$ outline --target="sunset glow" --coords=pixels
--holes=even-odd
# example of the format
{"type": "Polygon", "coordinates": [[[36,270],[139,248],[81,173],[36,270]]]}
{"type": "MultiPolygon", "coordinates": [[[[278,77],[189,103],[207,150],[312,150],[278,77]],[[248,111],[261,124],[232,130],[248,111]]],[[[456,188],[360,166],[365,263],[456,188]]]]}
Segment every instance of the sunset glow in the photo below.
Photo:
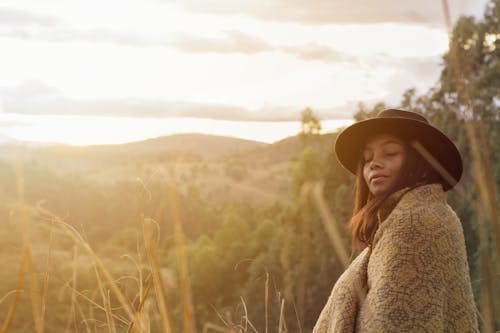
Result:
{"type": "MultiPolygon", "coordinates": [[[[415,8],[395,7],[391,13],[375,9],[342,6],[343,16],[333,11],[330,19],[311,5],[300,4],[303,11],[287,12],[287,7],[276,17],[270,17],[263,9],[265,4],[258,1],[239,5],[221,0],[208,6],[196,1],[179,2],[135,1],[37,1],[4,1],[0,13],[0,44],[3,60],[0,64],[0,127],[0,137],[44,142],[52,141],[76,144],[123,142],[185,131],[230,135],[245,133],[244,137],[262,141],[271,141],[294,134],[302,109],[309,107],[318,112],[321,120],[351,119],[357,102],[374,103],[381,100],[396,105],[405,90],[412,87],[425,92],[439,76],[441,57],[448,48],[447,32],[441,14],[441,4],[428,5],[415,3],[415,8]],[[255,131],[251,121],[289,121],[259,127],[271,132],[255,131]],[[224,120],[238,120],[240,125],[225,127],[224,120]],[[92,125],[99,135],[87,135],[92,125]],[[238,127],[247,121],[248,130],[238,127]],[[236,109],[244,116],[226,110],[236,109]],[[210,119],[220,119],[216,126],[210,119]],[[24,123],[22,128],[11,122],[24,123]]],[[[455,17],[462,13],[479,14],[484,1],[449,2],[455,17]]],[[[270,2],[268,8],[281,8],[281,2],[270,2]]]]}
{"type": "MultiPolygon", "coordinates": [[[[12,138],[22,141],[53,143],[65,143],[73,145],[116,144],[142,140],[161,136],[185,133],[200,133],[227,136],[270,143],[298,134],[300,130],[300,123],[296,121],[270,122],[249,122],[205,119],[201,118],[143,118],[92,116],[61,116],[48,115],[44,116],[22,116],[10,119],[11,124],[5,134],[12,138]]],[[[326,131],[333,131],[352,122],[349,118],[344,120],[328,120],[323,122],[323,126],[326,131]]]]}

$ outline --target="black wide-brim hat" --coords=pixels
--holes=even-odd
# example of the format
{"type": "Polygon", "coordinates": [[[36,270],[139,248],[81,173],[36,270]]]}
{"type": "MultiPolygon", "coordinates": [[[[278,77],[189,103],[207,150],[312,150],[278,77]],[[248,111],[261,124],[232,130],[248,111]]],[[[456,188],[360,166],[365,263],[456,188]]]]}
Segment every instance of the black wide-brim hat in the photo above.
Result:
{"type": "MultiPolygon", "coordinates": [[[[352,173],[356,174],[359,162],[362,155],[362,151],[367,140],[374,135],[383,133],[390,134],[397,136],[409,143],[415,141],[421,144],[425,150],[429,152],[433,159],[448,173],[448,177],[443,177],[442,172],[437,171],[443,179],[442,184],[445,192],[457,184],[461,177],[463,169],[462,158],[455,144],[443,133],[438,129],[434,127],[421,115],[417,113],[409,111],[396,109],[387,109],[380,112],[376,117],[355,123],[342,131],[338,136],[335,143],[335,152],[340,163],[348,170],[352,173]]],[[[424,156],[425,159],[429,161],[429,157],[424,156]]]]}

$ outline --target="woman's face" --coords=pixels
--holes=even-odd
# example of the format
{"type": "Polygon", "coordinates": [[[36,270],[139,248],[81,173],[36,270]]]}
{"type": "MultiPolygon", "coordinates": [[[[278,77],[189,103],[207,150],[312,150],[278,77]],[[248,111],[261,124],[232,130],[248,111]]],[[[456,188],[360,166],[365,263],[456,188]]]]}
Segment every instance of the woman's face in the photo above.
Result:
{"type": "Polygon", "coordinates": [[[386,194],[396,183],[401,174],[402,168],[406,158],[407,153],[403,141],[393,135],[385,134],[380,134],[372,137],[368,140],[364,148],[363,155],[363,173],[364,179],[370,191],[373,196],[378,196],[386,194]]]}

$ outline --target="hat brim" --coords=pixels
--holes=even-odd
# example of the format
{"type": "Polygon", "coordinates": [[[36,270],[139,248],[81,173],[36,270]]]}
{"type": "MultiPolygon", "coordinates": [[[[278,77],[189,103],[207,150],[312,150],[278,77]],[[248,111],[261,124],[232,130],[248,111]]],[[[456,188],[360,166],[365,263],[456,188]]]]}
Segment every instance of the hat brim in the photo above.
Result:
{"type": "Polygon", "coordinates": [[[356,174],[363,147],[368,139],[374,135],[384,133],[396,135],[404,140],[409,142],[415,140],[422,144],[429,152],[456,181],[452,184],[446,181],[442,183],[445,191],[449,190],[460,180],[463,169],[461,156],[456,146],[446,135],[436,128],[429,124],[423,122],[410,119],[400,118],[373,118],[358,122],[344,129],[338,136],[335,143],[335,153],[340,163],[348,170],[352,173],[356,174]]]}

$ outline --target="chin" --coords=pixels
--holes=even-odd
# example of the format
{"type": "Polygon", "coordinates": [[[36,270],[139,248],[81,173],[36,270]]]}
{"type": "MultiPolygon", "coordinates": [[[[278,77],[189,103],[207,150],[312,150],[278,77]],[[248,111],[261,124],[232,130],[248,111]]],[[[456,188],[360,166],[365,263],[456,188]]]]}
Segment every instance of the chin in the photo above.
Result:
{"type": "Polygon", "coordinates": [[[374,189],[370,189],[371,194],[376,197],[378,196],[382,196],[389,193],[390,191],[390,189],[388,188],[378,188],[374,189]]]}

